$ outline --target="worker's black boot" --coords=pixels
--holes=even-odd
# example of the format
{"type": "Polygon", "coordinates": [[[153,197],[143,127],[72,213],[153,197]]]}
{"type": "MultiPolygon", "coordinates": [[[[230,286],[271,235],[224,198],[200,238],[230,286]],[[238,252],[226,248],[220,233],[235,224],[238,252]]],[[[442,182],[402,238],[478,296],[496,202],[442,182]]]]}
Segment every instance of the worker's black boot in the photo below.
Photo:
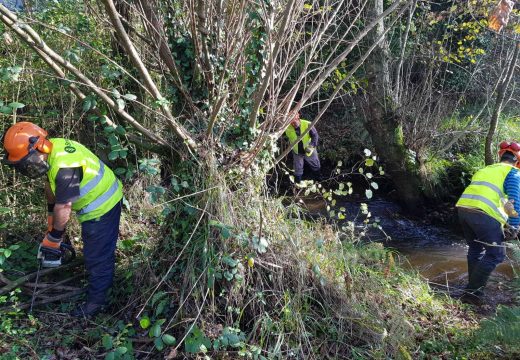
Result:
{"type": "Polygon", "coordinates": [[[492,270],[486,269],[482,267],[480,263],[475,266],[475,267],[472,271],[467,285],[466,290],[473,292],[477,291],[481,291],[486,285],[492,270]]]}
{"type": "Polygon", "coordinates": [[[82,304],[77,307],[72,311],[70,313],[71,316],[81,318],[90,318],[103,311],[105,307],[105,304],[98,304],[87,302],[83,304],[82,304]]]}
{"type": "Polygon", "coordinates": [[[490,275],[492,271],[490,271],[479,266],[481,264],[477,264],[474,266],[469,266],[472,270],[469,276],[469,281],[460,300],[465,303],[473,304],[478,306],[483,304],[483,290],[486,285],[490,275]]]}

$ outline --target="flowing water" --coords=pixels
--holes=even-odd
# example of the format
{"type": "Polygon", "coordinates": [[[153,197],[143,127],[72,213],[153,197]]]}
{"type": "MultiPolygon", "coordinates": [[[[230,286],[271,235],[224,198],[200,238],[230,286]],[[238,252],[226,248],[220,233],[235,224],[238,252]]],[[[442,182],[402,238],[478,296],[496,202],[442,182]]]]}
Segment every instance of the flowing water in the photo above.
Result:
{"type": "MultiPolygon", "coordinates": [[[[367,235],[372,241],[382,241],[387,247],[395,249],[402,264],[406,267],[417,270],[432,286],[442,291],[447,291],[455,287],[463,287],[467,281],[467,268],[466,257],[467,247],[463,238],[447,226],[445,227],[435,225],[405,216],[399,205],[388,200],[376,199],[367,204],[373,220],[377,218],[384,232],[371,230],[367,235]],[[388,241],[387,236],[391,237],[388,241]]],[[[506,261],[499,265],[492,275],[486,288],[486,300],[488,304],[511,303],[513,295],[508,289],[508,283],[514,276],[515,269],[508,256],[506,261]]],[[[356,228],[361,228],[361,222],[365,217],[360,211],[360,202],[342,201],[336,205],[346,207],[347,220],[355,219],[356,228]]],[[[326,206],[324,200],[315,198],[303,201],[312,213],[327,215],[326,206]]]]}

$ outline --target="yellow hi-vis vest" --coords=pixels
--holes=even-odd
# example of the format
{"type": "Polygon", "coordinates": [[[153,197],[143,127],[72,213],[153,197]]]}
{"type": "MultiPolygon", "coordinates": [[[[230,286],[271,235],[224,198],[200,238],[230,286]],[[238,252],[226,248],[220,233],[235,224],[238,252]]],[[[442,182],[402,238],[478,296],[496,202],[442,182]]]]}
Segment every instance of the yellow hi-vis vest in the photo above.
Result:
{"type": "MultiPolygon", "coordinates": [[[[297,140],[298,136],[293,126],[289,125],[287,129],[285,130],[285,134],[288,138],[291,143],[295,142],[297,140]]],[[[309,127],[310,123],[309,121],[305,120],[300,120],[300,134],[304,132],[309,127]]],[[[303,144],[303,148],[306,149],[311,140],[309,133],[307,133],[302,139],[303,144]]],[[[296,143],[293,147],[293,149],[294,153],[298,154],[298,143],[296,143]]]]}
{"type": "Polygon", "coordinates": [[[507,197],[504,193],[504,183],[505,179],[514,166],[502,163],[491,165],[480,170],[475,173],[470,184],[465,190],[456,204],[457,207],[464,207],[477,209],[481,210],[504,225],[508,220],[508,216],[504,209],[504,205],[507,201],[507,197]]]}
{"type": "Polygon", "coordinates": [[[48,139],[53,145],[52,150],[47,160],[50,168],[47,174],[52,192],[56,194],[56,177],[60,168],[82,168],[83,177],[80,183],[80,197],[72,203],[72,209],[77,212],[79,221],[82,222],[98,218],[112,209],[122,198],[122,184],[116,177],[110,168],[103,163],[100,159],[84,146],[77,142],[70,140],[59,138],[48,139]]]}

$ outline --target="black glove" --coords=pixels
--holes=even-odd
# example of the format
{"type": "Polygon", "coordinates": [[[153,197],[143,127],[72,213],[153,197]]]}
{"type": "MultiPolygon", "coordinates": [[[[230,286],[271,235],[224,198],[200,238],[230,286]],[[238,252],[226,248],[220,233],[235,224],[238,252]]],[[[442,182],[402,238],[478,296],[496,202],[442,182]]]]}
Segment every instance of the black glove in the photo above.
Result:
{"type": "Polygon", "coordinates": [[[516,240],[520,231],[520,227],[516,227],[506,224],[504,228],[504,235],[505,241],[509,241],[516,240]]]}

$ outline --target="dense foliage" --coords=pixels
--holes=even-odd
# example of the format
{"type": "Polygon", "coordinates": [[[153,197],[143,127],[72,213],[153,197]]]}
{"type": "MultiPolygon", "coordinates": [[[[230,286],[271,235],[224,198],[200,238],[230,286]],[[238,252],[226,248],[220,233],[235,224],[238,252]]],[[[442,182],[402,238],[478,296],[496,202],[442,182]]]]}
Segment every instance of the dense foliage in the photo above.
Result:
{"type": "MultiPolygon", "coordinates": [[[[418,275],[402,269],[394,252],[366,239],[370,231],[381,227],[370,213],[370,200],[381,188],[405,191],[399,172],[418,179],[416,201],[451,201],[458,196],[473,172],[484,164],[484,141],[495,96],[514,55],[516,24],[500,35],[486,30],[487,14],[494,3],[470,1],[466,8],[452,2],[394,1],[305,1],[98,1],[46,1],[25,9],[16,21],[3,10],[0,25],[0,132],[19,120],[35,121],[56,136],[71,137],[85,144],[112,167],[125,184],[125,207],[118,246],[117,281],[112,293],[111,312],[91,321],[71,320],[66,314],[76,297],[40,307],[31,315],[26,310],[32,291],[29,283],[4,290],[21,274],[34,272],[36,246],[45,230],[42,184],[22,178],[4,166],[0,170],[0,326],[0,357],[8,359],[47,358],[102,358],[111,359],[196,357],[269,359],[282,358],[484,358],[518,354],[518,329],[508,327],[517,318],[518,308],[500,308],[496,319],[485,321],[479,334],[478,318],[459,303],[435,292],[418,275]],[[324,199],[327,216],[314,219],[293,196],[283,196],[278,181],[291,177],[283,155],[290,146],[281,137],[293,108],[315,123],[321,137],[320,151],[330,179],[322,184],[306,183],[300,195],[324,199]],[[351,219],[341,203],[353,197],[362,204],[356,219],[351,219]],[[491,348],[484,345],[496,334],[500,335],[491,348]],[[275,195],[266,184],[277,183],[275,195]]],[[[515,75],[509,87],[494,140],[520,138],[515,75]]],[[[79,286],[60,282],[84,278],[80,267],[45,277],[45,284],[61,283],[61,291],[76,291],[79,286]]],[[[66,235],[80,248],[78,224],[69,225],[66,235]]]]}

